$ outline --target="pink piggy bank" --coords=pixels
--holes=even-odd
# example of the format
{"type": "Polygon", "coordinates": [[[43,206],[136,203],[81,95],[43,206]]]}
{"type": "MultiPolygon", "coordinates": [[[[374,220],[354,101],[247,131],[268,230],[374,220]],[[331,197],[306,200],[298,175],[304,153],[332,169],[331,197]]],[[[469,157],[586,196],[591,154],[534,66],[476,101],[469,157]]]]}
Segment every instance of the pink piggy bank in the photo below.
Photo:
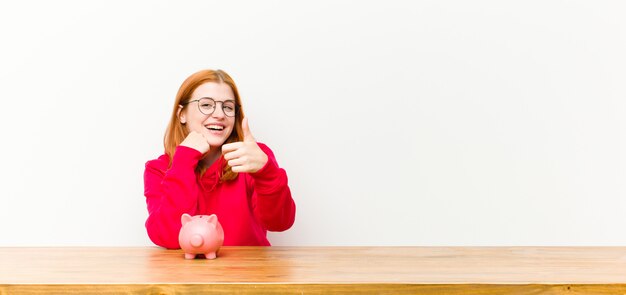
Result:
{"type": "Polygon", "coordinates": [[[216,215],[197,215],[192,217],[191,215],[185,213],[181,217],[182,226],[179,235],[179,244],[185,254],[185,259],[194,259],[197,254],[204,254],[206,259],[216,259],[218,250],[222,246],[224,238],[224,233],[216,215]]]}

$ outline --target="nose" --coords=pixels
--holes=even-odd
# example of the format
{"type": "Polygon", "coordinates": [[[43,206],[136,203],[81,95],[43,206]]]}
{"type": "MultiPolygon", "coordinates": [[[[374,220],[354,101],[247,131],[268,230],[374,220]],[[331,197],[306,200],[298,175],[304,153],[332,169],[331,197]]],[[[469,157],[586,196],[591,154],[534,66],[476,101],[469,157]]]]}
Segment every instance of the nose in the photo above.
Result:
{"type": "Polygon", "coordinates": [[[220,103],[222,102],[216,102],[215,108],[212,114],[210,114],[214,117],[220,118],[225,117],[225,114],[223,108],[223,104],[220,103]]]}

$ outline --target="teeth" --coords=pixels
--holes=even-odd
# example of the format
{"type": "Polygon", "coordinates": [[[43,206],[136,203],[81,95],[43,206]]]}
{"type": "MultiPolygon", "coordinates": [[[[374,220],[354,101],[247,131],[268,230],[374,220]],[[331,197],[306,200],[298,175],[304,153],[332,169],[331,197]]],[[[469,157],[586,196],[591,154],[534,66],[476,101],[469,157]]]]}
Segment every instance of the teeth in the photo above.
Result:
{"type": "Polygon", "coordinates": [[[215,125],[208,125],[207,128],[213,130],[222,130],[224,129],[223,126],[215,125]]]}

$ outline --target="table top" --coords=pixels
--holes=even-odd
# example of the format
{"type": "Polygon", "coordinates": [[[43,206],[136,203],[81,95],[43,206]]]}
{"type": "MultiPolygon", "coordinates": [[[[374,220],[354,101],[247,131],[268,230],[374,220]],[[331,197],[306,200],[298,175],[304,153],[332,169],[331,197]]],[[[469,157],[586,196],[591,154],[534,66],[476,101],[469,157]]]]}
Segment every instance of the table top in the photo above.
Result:
{"type": "Polygon", "coordinates": [[[30,285],[117,285],[121,286],[212,285],[228,286],[233,284],[283,286],[320,286],[329,285],[382,287],[428,285],[600,285],[617,287],[626,291],[626,247],[275,247],[222,247],[216,260],[201,259],[185,260],[181,250],[168,250],[156,247],[61,247],[39,248],[0,248],[0,295],[3,286],[26,288],[30,285]]]}

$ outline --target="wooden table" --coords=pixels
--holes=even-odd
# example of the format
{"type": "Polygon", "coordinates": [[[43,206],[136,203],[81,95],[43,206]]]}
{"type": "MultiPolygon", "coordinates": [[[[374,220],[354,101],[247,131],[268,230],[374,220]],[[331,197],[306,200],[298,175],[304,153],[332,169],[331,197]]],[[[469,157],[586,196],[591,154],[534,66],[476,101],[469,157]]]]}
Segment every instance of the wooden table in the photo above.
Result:
{"type": "Polygon", "coordinates": [[[0,248],[0,294],[115,294],[119,293],[156,294],[196,294],[202,291],[211,291],[217,293],[263,293],[322,294],[333,293],[440,294],[444,293],[499,294],[505,293],[534,294],[540,293],[551,294],[626,294],[626,247],[223,247],[215,260],[184,260],[181,250],[166,250],[154,247],[114,248],[0,248]]]}

